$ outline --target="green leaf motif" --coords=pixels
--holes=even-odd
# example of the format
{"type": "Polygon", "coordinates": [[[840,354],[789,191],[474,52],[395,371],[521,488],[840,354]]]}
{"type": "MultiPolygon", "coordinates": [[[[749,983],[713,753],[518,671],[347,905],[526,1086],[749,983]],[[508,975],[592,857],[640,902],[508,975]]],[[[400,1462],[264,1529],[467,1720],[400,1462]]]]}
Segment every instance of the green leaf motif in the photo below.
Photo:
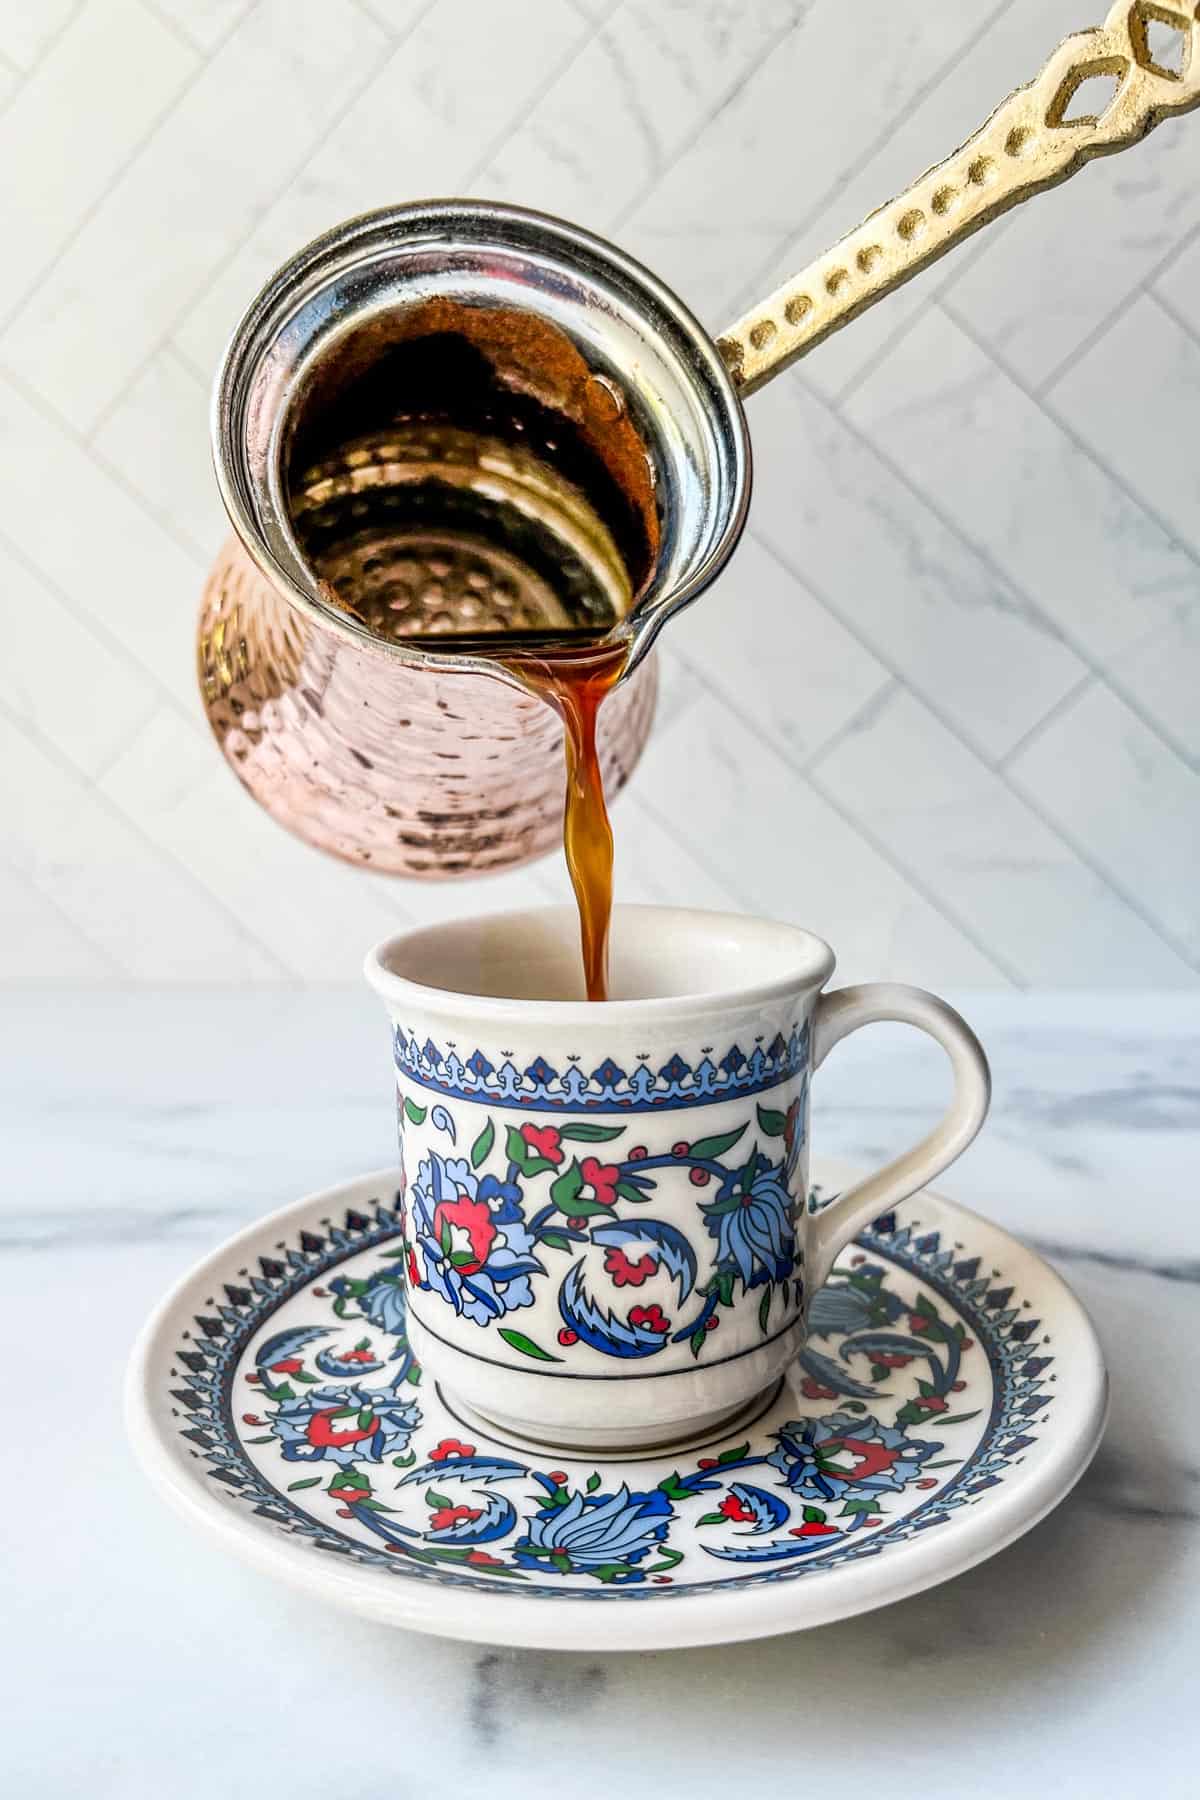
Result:
{"type": "Polygon", "coordinates": [[[287,1490],[290,1493],[310,1488],[320,1483],[321,1477],[317,1476],[315,1477],[305,1478],[289,1484],[287,1490]]]}
{"type": "Polygon", "coordinates": [[[574,1204],[585,1185],[581,1167],[578,1159],[573,1159],[569,1167],[560,1174],[551,1185],[550,1196],[552,1203],[559,1209],[575,1217],[577,1210],[574,1204]]]}
{"type": "Polygon", "coordinates": [[[510,1162],[516,1165],[523,1175],[532,1176],[554,1168],[555,1164],[532,1150],[517,1127],[509,1125],[506,1132],[506,1154],[510,1162]]]}
{"type": "Polygon", "coordinates": [[[764,1134],[774,1137],[780,1137],[784,1135],[786,1124],[786,1113],[758,1105],[756,1109],[759,1125],[764,1134]]]}
{"type": "Polygon", "coordinates": [[[495,1140],[495,1129],[492,1119],[489,1117],[473,1144],[470,1153],[470,1160],[473,1169],[479,1169],[490,1153],[495,1140]]]}
{"type": "Polygon", "coordinates": [[[768,1284],[763,1293],[758,1306],[758,1324],[760,1333],[765,1333],[773,1294],[773,1285],[768,1284]]]}
{"type": "Polygon", "coordinates": [[[810,1505],[805,1505],[802,1512],[803,1523],[826,1523],[827,1519],[826,1513],[823,1509],[810,1505]]]}
{"type": "Polygon", "coordinates": [[[449,1498],[434,1489],[426,1489],[425,1496],[426,1503],[431,1510],[443,1510],[449,1508],[452,1504],[449,1498]]]}
{"type": "Polygon", "coordinates": [[[708,1160],[719,1158],[734,1146],[740,1139],[748,1127],[744,1124],[734,1130],[698,1140],[690,1146],[690,1155],[691,1159],[708,1160]]]}
{"type": "Polygon", "coordinates": [[[586,1485],[586,1490],[589,1494],[595,1492],[601,1484],[601,1478],[598,1473],[595,1473],[588,1478],[586,1485]]]}
{"type": "Polygon", "coordinates": [[[693,1490],[684,1484],[676,1471],[658,1483],[658,1490],[671,1499],[676,1500],[691,1498],[693,1490]]]}
{"type": "Polygon", "coordinates": [[[541,1243],[556,1249],[569,1250],[573,1248],[572,1240],[563,1233],[552,1230],[545,1230],[541,1232],[539,1240],[541,1243]]]}
{"type": "Polygon", "coordinates": [[[520,1331],[512,1328],[501,1328],[499,1334],[506,1343],[519,1352],[533,1359],[548,1362],[557,1363],[564,1360],[548,1352],[520,1331]]]}
{"type": "Polygon", "coordinates": [[[413,1101],[410,1097],[406,1096],[403,1103],[403,1110],[406,1118],[415,1125],[423,1124],[427,1115],[427,1108],[419,1105],[413,1101]]]}
{"type": "Polygon", "coordinates": [[[943,1428],[960,1423],[967,1422],[979,1416],[979,1409],[967,1413],[944,1415],[936,1415],[937,1426],[943,1428]]]}
{"type": "Polygon", "coordinates": [[[739,1446],[722,1451],[717,1458],[718,1465],[722,1465],[743,1460],[749,1454],[749,1443],[745,1442],[739,1446]]]}
{"type": "Polygon", "coordinates": [[[615,1191],[618,1195],[634,1204],[644,1204],[652,1197],[651,1193],[640,1188],[635,1184],[627,1180],[623,1179],[617,1182],[615,1191]]]}
{"type": "Polygon", "coordinates": [[[626,1128],[622,1126],[604,1126],[588,1121],[573,1121],[559,1127],[560,1138],[573,1141],[588,1142],[610,1141],[622,1135],[626,1128]]]}
{"type": "Polygon", "coordinates": [[[725,1515],[718,1511],[714,1511],[701,1516],[695,1523],[702,1525],[720,1524],[724,1523],[725,1515]]]}

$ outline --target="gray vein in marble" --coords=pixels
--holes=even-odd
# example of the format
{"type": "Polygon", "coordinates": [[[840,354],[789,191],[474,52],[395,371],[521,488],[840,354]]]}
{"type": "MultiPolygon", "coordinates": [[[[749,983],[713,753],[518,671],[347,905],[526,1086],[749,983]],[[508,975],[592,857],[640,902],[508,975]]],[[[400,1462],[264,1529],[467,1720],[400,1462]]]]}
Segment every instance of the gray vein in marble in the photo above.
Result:
{"type": "Polygon", "coordinates": [[[198,1236],[210,1237],[216,1229],[231,1230],[245,1222],[244,1211],[211,1207],[168,1207],[155,1211],[90,1207],[66,1210],[0,1214],[0,1250],[20,1252],[95,1249],[110,1251],[198,1236]]]}
{"type": "Polygon", "coordinates": [[[1094,1264],[1098,1266],[1186,1285],[1200,1284],[1200,1259],[1156,1260],[1133,1254],[1124,1254],[1102,1250],[1086,1244],[1072,1244],[1032,1235],[1026,1241],[1041,1255],[1053,1262],[1094,1264]]]}

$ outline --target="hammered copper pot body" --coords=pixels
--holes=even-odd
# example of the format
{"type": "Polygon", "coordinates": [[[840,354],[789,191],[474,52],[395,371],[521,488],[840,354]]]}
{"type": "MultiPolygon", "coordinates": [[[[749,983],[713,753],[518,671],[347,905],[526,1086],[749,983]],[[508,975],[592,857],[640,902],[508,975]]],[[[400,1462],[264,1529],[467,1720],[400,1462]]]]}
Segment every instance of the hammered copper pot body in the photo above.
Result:
{"type": "MultiPolygon", "coordinates": [[[[547,705],[506,682],[476,674],[425,668],[401,681],[392,660],[312,624],[264,579],[235,539],[230,539],[211,572],[201,603],[198,676],[209,723],[232,769],[255,799],[283,825],[319,849],[380,872],[418,878],[451,878],[510,869],[560,846],[564,787],[561,724],[547,705]]],[[[644,746],[654,713],[658,673],[651,657],[611,695],[600,716],[601,761],[610,798],[625,784],[644,746]]]]}

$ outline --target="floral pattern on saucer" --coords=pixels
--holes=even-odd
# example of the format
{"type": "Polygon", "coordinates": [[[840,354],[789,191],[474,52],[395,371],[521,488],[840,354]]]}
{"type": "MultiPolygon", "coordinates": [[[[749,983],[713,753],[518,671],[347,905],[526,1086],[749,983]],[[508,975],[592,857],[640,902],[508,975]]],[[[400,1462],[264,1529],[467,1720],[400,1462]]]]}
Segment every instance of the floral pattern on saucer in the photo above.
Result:
{"type": "Polygon", "coordinates": [[[407,1577],[544,1597],[657,1599],[797,1578],[878,1554],[946,1521],[1004,1481],[1051,1416],[1054,1377],[1039,1322],[1002,1276],[941,1234],[886,1216],[848,1253],[812,1304],[810,1341],[796,1368],[754,1415],[714,1440],[668,1455],[658,1451],[608,1459],[515,1447],[456,1413],[450,1401],[422,1378],[406,1340],[398,1196],[392,1193],[366,1207],[317,1221],[228,1275],[178,1347],[170,1385],[177,1429],[231,1501],[323,1551],[407,1577]]]}

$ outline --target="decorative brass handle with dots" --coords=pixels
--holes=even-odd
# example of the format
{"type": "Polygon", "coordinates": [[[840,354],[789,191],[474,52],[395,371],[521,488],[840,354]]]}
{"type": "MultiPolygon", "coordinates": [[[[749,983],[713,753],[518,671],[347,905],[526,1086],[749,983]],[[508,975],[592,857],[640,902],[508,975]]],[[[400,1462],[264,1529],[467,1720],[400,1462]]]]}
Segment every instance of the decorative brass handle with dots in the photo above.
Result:
{"type": "Polygon", "coordinates": [[[964,145],[748,312],[716,340],[740,393],[747,395],[933,261],[1016,204],[1067,179],[1093,157],[1122,150],[1143,139],[1162,119],[1200,106],[1200,7],[1189,0],[1117,0],[1105,23],[1064,40],[1032,83],[1014,92],[964,145]],[[1098,114],[1071,115],[1079,90],[1095,76],[1114,84],[1111,98],[1098,114]],[[1172,31],[1181,56],[1175,69],[1158,61],[1151,40],[1155,23],[1172,31]]]}

